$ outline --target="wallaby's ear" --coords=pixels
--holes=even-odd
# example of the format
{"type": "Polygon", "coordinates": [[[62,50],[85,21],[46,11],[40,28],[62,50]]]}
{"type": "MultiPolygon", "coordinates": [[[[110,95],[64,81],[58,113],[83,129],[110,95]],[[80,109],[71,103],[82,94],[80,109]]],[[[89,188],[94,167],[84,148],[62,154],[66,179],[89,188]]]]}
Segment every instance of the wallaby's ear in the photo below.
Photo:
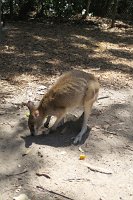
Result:
{"type": "Polygon", "coordinates": [[[24,103],[23,101],[22,106],[27,106],[29,108],[30,112],[34,111],[35,110],[35,106],[33,102],[29,101],[26,103],[24,103]]]}

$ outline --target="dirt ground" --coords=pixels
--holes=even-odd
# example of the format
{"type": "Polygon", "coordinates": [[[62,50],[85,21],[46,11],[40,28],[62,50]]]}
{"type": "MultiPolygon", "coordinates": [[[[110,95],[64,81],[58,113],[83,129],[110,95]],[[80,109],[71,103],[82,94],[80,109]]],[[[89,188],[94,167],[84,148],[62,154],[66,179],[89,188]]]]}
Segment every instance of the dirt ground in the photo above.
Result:
{"type": "Polygon", "coordinates": [[[46,24],[38,23],[20,23],[8,24],[5,31],[6,33],[4,42],[0,47],[0,189],[0,199],[5,200],[11,200],[20,194],[25,193],[32,200],[121,200],[133,200],[133,119],[132,115],[133,111],[133,27],[116,27],[112,29],[107,29],[108,25],[106,21],[101,24],[99,19],[96,24],[92,25],[88,23],[76,24],[56,24],[50,23],[46,24]],[[63,126],[59,127],[55,133],[47,135],[38,135],[34,137],[30,136],[27,124],[27,116],[28,109],[19,107],[22,101],[34,100],[37,104],[42,96],[63,72],[72,69],[80,69],[95,74],[99,79],[101,86],[99,97],[108,97],[103,99],[99,99],[94,106],[88,124],[88,130],[81,144],[77,145],[73,145],[72,141],[80,129],[82,121],[82,117],[78,117],[83,113],[79,110],[68,115],[63,126]],[[79,160],[80,153],[86,155],[85,160],[79,160]]]}

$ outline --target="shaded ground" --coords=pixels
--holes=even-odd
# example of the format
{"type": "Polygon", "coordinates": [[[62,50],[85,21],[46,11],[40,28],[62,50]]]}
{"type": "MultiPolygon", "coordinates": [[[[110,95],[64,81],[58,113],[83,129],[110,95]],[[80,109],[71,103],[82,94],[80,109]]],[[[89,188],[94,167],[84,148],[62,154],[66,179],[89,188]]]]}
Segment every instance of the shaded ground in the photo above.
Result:
{"type": "Polygon", "coordinates": [[[0,193],[3,200],[10,200],[21,193],[25,193],[33,200],[51,200],[58,199],[63,200],[67,199],[82,200],[116,200],[120,199],[127,200],[133,199],[133,143],[133,120],[132,116],[133,110],[133,61],[132,57],[133,49],[133,40],[132,27],[127,29],[120,29],[116,28],[109,30],[103,27],[98,26],[90,26],[87,24],[77,24],[73,25],[67,24],[29,24],[21,23],[8,26],[7,35],[7,40],[0,48],[0,70],[1,74],[0,87],[0,152],[0,193]],[[30,99],[37,102],[58,77],[63,72],[73,68],[80,69],[94,73],[99,77],[102,87],[99,96],[108,96],[108,98],[99,100],[94,107],[88,123],[89,127],[88,132],[80,145],[84,150],[87,157],[85,161],[79,161],[80,152],[78,146],[72,145],[72,139],[79,131],[82,120],[81,118],[77,121],[71,121],[71,119],[76,120],[81,113],[80,111],[73,113],[66,118],[71,122],[67,122],[54,133],[46,136],[42,135],[31,137],[27,128],[26,108],[21,108],[16,104],[30,99]],[[107,170],[112,171],[111,175],[94,172],[88,169],[84,164],[85,162],[107,170]],[[37,171],[46,175],[40,176],[36,175],[37,171]],[[14,175],[21,172],[24,174],[14,175]],[[56,192],[57,194],[50,192],[51,191],[56,192]],[[75,118],[72,114],[75,114],[75,118]]]}

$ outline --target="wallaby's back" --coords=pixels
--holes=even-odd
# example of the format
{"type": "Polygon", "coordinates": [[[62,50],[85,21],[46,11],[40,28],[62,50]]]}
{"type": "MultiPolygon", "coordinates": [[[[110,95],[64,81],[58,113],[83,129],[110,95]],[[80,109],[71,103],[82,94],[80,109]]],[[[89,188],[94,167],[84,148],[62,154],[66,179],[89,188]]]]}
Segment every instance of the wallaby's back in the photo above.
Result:
{"type": "Polygon", "coordinates": [[[74,70],[66,73],[59,78],[55,85],[52,86],[52,87],[44,96],[40,103],[40,105],[39,107],[43,108],[47,108],[47,110],[51,109],[62,108],[69,108],[83,106],[85,101],[88,99],[88,101],[93,98],[94,98],[95,94],[97,94],[99,89],[99,85],[98,81],[93,75],[82,71],[76,70],[74,70]]]}

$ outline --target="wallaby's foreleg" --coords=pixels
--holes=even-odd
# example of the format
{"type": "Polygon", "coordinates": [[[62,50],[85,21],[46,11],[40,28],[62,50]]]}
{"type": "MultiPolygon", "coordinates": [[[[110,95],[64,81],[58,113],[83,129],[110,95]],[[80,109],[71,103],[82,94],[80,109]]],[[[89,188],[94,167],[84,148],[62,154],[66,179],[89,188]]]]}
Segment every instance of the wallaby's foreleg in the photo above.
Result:
{"type": "Polygon", "coordinates": [[[65,109],[61,109],[56,116],[57,118],[55,122],[51,128],[49,128],[46,132],[45,130],[45,134],[47,134],[51,131],[57,130],[56,129],[59,125],[59,124],[64,117],[66,113],[66,110],[65,109]]]}
{"type": "Polygon", "coordinates": [[[57,118],[55,122],[51,128],[52,131],[56,130],[56,129],[60,124],[60,123],[63,119],[66,113],[64,110],[60,112],[57,116],[57,118]]]}
{"type": "Polygon", "coordinates": [[[48,116],[45,123],[44,122],[44,127],[48,128],[49,127],[50,119],[51,121],[51,116],[48,116]]]}

